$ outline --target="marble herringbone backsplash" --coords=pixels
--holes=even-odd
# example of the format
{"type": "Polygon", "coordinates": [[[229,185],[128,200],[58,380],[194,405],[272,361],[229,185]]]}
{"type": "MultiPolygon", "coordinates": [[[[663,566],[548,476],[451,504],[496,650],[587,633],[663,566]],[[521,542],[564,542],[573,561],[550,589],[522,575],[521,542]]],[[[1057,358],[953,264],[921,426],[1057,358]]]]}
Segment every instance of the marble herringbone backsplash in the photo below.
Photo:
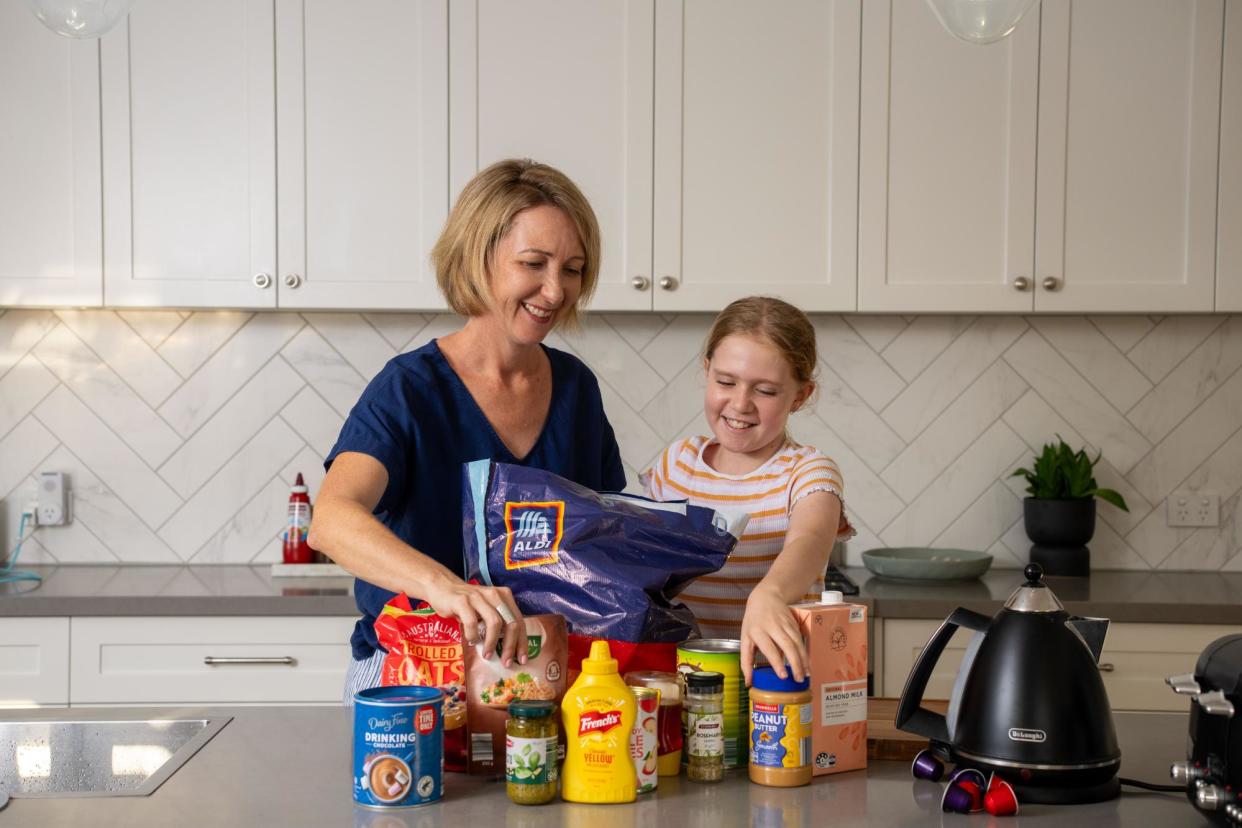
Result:
{"type": "MultiPolygon", "coordinates": [[[[853,564],[861,551],[879,545],[937,545],[987,549],[1001,566],[1020,566],[1028,548],[1021,520],[1022,484],[1008,474],[1055,434],[1104,452],[1098,480],[1122,492],[1132,509],[1128,514],[1102,503],[1092,554],[1095,568],[1242,569],[1238,508],[1242,471],[1242,317],[824,316],[815,318],[821,352],[820,394],[815,409],[791,419],[793,435],[835,456],[846,478],[848,510],[860,533],[846,553],[853,564]],[[1221,527],[1209,529],[1167,528],[1165,498],[1183,488],[1221,496],[1221,527]]],[[[0,537],[12,548],[22,505],[33,499],[37,471],[67,471],[74,494],[74,521],[64,528],[41,528],[26,542],[21,560],[32,563],[237,563],[276,560],[289,485],[299,471],[318,489],[324,456],[361,389],[388,359],[458,326],[455,316],[404,314],[9,310],[0,314],[0,537]]],[[[710,315],[596,314],[579,335],[551,337],[550,344],[577,353],[597,372],[631,482],[672,438],[704,431],[699,351],[710,315]]]]}

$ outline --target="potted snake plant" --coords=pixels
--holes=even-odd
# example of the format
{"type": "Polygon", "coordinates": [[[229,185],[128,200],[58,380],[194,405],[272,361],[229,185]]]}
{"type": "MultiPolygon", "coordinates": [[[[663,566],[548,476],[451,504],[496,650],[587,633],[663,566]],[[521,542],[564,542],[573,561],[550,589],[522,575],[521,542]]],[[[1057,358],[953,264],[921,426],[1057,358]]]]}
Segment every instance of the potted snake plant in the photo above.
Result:
{"type": "Polygon", "coordinates": [[[1094,466],[1100,461],[1101,453],[1093,460],[1081,449],[1075,451],[1057,434],[1057,444],[1046,443],[1030,468],[1019,468],[1011,475],[1025,477],[1029,496],[1024,501],[1024,525],[1029,538],[1037,545],[1056,547],[1080,547],[1088,543],[1094,535],[1097,497],[1124,511],[1129,511],[1123,497],[1115,490],[1099,487],[1093,473],[1094,466]]]}

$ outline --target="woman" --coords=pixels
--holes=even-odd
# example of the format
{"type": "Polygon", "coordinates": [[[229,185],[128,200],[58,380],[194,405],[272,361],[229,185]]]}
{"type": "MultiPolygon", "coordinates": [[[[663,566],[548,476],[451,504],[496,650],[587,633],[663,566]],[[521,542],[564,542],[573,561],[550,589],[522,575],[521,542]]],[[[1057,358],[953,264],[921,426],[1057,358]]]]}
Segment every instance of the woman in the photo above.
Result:
{"type": "Polygon", "coordinates": [[[354,591],[361,615],[351,640],[354,659],[347,678],[346,695],[378,684],[383,657],[374,632],[374,619],[395,592],[426,600],[439,614],[460,620],[466,644],[481,642],[489,655],[500,641],[503,664],[526,660],[525,628],[509,589],[466,584],[459,575],[463,570],[461,495],[462,463],[486,458],[538,467],[598,490],[622,490],[626,481],[614,433],[603,412],[597,379],[573,356],[542,346],[542,341],[557,325],[576,323],[579,305],[590,298],[599,272],[600,238],[595,214],[577,187],[557,169],[529,161],[505,160],[482,171],[463,190],[431,255],[439,286],[453,310],[468,318],[462,329],[394,359],[373,379],[351,412],[326,462],[329,471],[320,489],[309,541],[358,578],[354,591]]]}

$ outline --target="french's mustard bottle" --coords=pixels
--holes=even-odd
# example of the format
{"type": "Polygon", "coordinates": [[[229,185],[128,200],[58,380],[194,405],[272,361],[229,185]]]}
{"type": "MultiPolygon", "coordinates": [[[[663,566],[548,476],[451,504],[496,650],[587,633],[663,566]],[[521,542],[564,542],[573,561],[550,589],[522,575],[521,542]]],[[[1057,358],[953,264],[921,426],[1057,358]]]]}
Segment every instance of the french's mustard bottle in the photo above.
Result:
{"type": "Polygon", "coordinates": [[[618,662],[613,659],[607,641],[597,640],[592,643],[589,657],[582,661],[581,675],[563,696],[561,710],[567,743],[566,755],[562,771],[562,797],[565,801],[588,803],[630,803],[636,799],[637,776],[630,754],[629,738],[636,716],[635,696],[617,672],[618,662]]]}

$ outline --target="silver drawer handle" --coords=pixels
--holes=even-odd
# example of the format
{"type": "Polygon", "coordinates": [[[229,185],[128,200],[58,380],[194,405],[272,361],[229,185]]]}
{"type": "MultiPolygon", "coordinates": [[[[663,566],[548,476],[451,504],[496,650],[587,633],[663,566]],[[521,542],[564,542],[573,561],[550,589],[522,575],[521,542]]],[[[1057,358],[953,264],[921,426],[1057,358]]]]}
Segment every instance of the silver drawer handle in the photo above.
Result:
{"type": "Polygon", "coordinates": [[[1114,664],[1110,663],[1103,663],[1098,665],[1098,670],[1101,672],[1114,672],[1115,668],[1114,664]]]}
{"type": "Polygon", "coordinates": [[[265,665],[270,664],[296,666],[296,659],[290,656],[276,657],[218,657],[206,656],[203,660],[204,664],[209,666],[224,665],[265,665]]]}

